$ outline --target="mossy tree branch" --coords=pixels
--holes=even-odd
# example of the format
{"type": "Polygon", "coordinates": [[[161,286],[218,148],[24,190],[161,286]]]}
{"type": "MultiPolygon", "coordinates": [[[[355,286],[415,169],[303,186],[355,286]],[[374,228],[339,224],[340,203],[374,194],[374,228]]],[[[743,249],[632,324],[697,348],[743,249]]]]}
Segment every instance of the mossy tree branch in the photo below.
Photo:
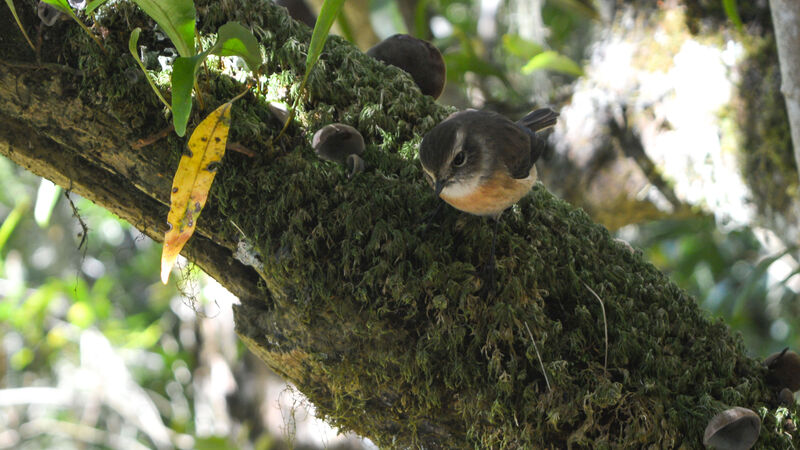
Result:
{"type": "MultiPolygon", "coordinates": [[[[227,154],[186,255],[241,298],[235,313],[238,332],[250,349],[307,395],[330,423],[359,433],[386,447],[463,448],[467,447],[626,446],[698,447],[708,418],[734,404],[760,411],[765,420],[760,443],[779,448],[789,441],[760,366],[721,322],[709,320],[694,302],[640,256],[612,239],[607,231],[539,186],[503,219],[497,250],[499,292],[488,300],[477,295],[481,281],[473,274],[487,259],[491,230],[481,219],[449,210],[433,225],[418,222],[435,204],[414,158],[420,137],[449,112],[417,92],[409,78],[368,58],[340,39],[332,39],[309,83],[310,90],[288,135],[270,146],[282,125],[269,115],[266,100],[290,100],[296,95],[310,33],[266,0],[198,1],[201,33],[211,32],[230,19],[252,27],[264,47],[269,85],[265,98],[250,96],[235,103],[231,139],[257,152],[257,157],[227,154]],[[336,120],[358,128],[367,140],[366,171],[349,181],[343,169],[317,160],[309,145],[314,129],[336,120]],[[259,273],[232,257],[242,239],[257,249],[265,265],[259,273]]],[[[134,6],[121,2],[103,11],[94,28],[105,36],[106,56],[76,27],[66,23],[44,31],[43,66],[16,36],[7,13],[0,13],[0,43],[4,49],[0,68],[0,154],[110,209],[157,240],[164,231],[171,177],[186,142],[173,136],[141,149],[132,144],[166,127],[163,108],[143,80],[131,81],[127,39],[131,28],[153,26],[134,6]]],[[[199,82],[209,109],[233,97],[242,88],[212,64],[199,82]]],[[[35,11],[29,3],[22,10],[23,21],[34,30],[35,11]]]]}
{"type": "Polygon", "coordinates": [[[797,2],[782,0],[770,0],[770,6],[778,51],[782,78],[781,89],[784,96],[792,137],[795,161],[800,173],[800,78],[798,74],[800,70],[800,6],[797,2]]]}

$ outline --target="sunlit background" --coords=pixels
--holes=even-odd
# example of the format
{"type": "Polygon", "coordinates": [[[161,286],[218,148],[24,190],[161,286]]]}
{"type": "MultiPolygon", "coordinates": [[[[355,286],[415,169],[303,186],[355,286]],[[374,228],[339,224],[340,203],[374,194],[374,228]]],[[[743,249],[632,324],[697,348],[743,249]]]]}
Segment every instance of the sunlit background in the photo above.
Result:
{"type": "MultiPolygon", "coordinates": [[[[799,349],[798,180],[781,117],[782,103],[766,101],[779,95],[769,64],[751,56],[770,45],[770,29],[756,7],[740,13],[718,6],[707,11],[692,2],[633,2],[561,0],[348,0],[368,16],[347,9],[337,31],[364,49],[397,32],[409,32],[429,38],[443,51],[448,69],[448,86],[440,102],[458,106],[494,109],[515,118],[538,105],[553,105],[562,117],[551,139],[555,152],[539,164],[545,186],[588,212],[643,254],[696,299],[700,306],[741,334],[753,357],[762,357],[788,346],[799,349]],[[770,122],[754,133],[742,124],[752,112],[770,122]]],[[[338,433],[313,417],[313,406],[247,351],[234,333],[231,306],[237,300],[217,283],[184,263],[168,287],[159,283],[160,246],[104,210],[0,158],[0,448],[256,448],[260,449],[375,448],[357,436],[338,433]]]]}

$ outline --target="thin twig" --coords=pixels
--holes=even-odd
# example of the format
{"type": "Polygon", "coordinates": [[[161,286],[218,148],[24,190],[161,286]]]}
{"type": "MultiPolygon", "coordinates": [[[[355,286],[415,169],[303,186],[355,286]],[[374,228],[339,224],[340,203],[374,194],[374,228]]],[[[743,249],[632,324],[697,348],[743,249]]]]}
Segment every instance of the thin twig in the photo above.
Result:
{"type": "Polygon", "coordinates": [[[549,392],[553,392],[549,382],[541,356],[536,345],[535,340],[529,327],[527,322],[525,322],[525,326],[529,334],[535,350],[538,359],[540,364],[541,369],[545,379],[547,387],[549,392]]]}
{"type": "Polygon", "coordinates": [[[175,127],[171,124],[169,126],[154,134],[150,136],[144,138],[138,139],[135,143],[131,144],[131,148],[136,149],[140,149],[144,147],[152,144],[166,137],[175,127]]]}
{"type": "Polygon", "coordinates": [[[227,150],[233,151],[244,155],[248,157],[252,158],[256,156],[256,152],[246,147],[240,143],[233,141],[229,141],[226,146],[227,150]]]}
{"type": "Polygon", "coordinates": [[[603,317],[604,324],[605,340],[605,349],[604,370],[607,370],[608,356],[608,350],[609,346],[608,341],[608,330],[607,325],[606,314],[603,301],[602,300],[595,291],[590,288],[585,282],[583,282],[584,286],[591,292],[600,303],[603,317]]]}
{"type": "Polygon", "coordinates": [[[87,249],[89,245],[83,246],[86,244],[88,237],[88,227],[82,218],[76,206],[70,196],[72,187],[70,183],[70,188],[65,191],[65,196],[69,202],[73,212],[73,216],[78,220],[80,225],[82,229],[82,233],[81,240],[78,246],[78,250],[82,250],[83,258],[85,259],[87,249]]]}

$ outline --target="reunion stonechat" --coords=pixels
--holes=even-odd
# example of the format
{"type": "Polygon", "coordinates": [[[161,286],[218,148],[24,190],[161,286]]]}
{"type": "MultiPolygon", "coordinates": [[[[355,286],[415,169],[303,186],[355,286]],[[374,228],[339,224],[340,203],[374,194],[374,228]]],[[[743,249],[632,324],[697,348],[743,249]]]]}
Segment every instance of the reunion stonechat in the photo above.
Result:
{"type": "Polygon", "coordinates": [[[437,196],[455,208],[471,214],[496,218],[489,264],[489,291],[493,289],[494,256],[497,227],[500,215],[530,191],[537,178],[535,163],[545,149],[545,140],[536,133],[555,125],[559,114],[548,108],[536,109],[515,123],[495,112],[470,110],[454,113],[427,133],[421,142],[419,156],[423,169],[437,196]]]}

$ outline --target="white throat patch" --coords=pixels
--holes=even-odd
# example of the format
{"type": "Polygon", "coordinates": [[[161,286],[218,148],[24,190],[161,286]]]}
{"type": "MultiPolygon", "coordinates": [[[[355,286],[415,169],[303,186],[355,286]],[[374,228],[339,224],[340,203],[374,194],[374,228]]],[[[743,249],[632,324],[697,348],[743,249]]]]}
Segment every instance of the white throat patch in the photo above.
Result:
{"type": "Polygon", "coordinates": [[[474,193],[480,186],[479,179],[480,181],[480,176],[474,176],[467,180],[462,180],[458,182],[447,184],[442,191],[442,195],[449,197],[459,198],[468,196],[474,193]]]}

